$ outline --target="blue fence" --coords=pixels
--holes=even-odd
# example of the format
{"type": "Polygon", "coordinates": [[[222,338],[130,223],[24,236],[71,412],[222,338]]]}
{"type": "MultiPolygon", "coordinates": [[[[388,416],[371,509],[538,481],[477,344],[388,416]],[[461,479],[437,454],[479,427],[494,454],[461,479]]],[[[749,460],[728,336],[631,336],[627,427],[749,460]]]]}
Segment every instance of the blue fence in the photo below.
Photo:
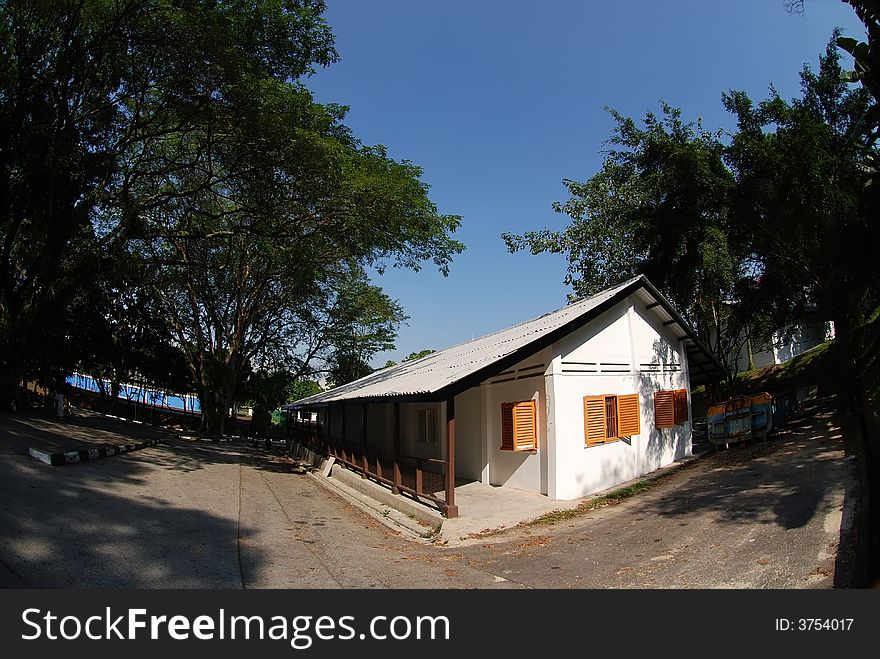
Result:
{"type": "MultiPolygon", "coordinates": [[[[192,394],[181,395],[123,383],[120,387],[120,397],[130,401],[165,409],[198,413],[201,411],[199,398],[192,394]]],[[[74,374],[66,377],[66,382],[71,386],[91,392],[100,393],[100,388],[96,379],[86,375],[74,374]]],[[[102,383],[105,391],[109,391],[111,386],[109,381],[103,379],[102,383]]]]}

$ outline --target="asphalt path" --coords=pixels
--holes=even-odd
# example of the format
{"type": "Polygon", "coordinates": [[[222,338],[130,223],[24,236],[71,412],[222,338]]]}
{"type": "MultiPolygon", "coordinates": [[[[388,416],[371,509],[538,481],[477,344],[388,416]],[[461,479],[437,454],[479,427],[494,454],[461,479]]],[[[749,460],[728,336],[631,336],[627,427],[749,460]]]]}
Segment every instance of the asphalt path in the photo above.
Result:
{"type": "Polygon", "coordinates": [[[593,510],[576,519],[507,532],[457,552],[470,566],[492,572],[527,587],[552,588],[820,588],[851,585],[853,565],[851,525],[858,496],[855,460],[846,456],[844,436],[830,401],[822,401],[767,442],[707,455],[661,480],[656,486],[618,504],[593,510]]]}
{"type": "Polygon", "coordinates": [[[56,420],[0,416],[0,586],[71,588],[628,588],[789,588],[845,585],[849,566],[838,544],[855,500],[854,462],[846,458],[841,428],[827,405],[817,407],[770,442],[709,455],[662,479],[654,487],[628,500],[565,521],[519,529],[477,540],[468,547],[446,548],[409,541],[317,485],[307,476],[293,473],[290,461],[278,452],[255,449],[245,443],[215,444],[173,439],[138,452],[77,465],[50,467],[27,457],[27,445],[136,441],[165,431],[96,417],[56,420]]]}
{"type": "Polygon", "coordinates": [[[291,469],[291,463],[284,456],[242,443],[233,445],[173,440],[134,453],[76,465],[49,467],[26,456],[27,446],[35,441],[57,446],[51,434],[79,433],[85,442],[87,423],[99,424],[101,441],[114,442],[142,438],[157,430],[100,419],[57,421],[0,416],[0,578],[2,587],[105,588],[410,588],[515,587],[480,570],[471,569],[434,548],[410,542],[291,469]]]}

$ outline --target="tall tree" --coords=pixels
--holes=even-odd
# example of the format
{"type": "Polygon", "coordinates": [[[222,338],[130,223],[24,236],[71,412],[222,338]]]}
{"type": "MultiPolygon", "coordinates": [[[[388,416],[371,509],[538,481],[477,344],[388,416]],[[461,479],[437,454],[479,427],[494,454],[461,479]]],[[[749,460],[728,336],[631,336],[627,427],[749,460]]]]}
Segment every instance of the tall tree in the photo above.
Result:
{"type": "Polygon", "coordinates": [[[146,157],[153,161],[196,163],[171,177],[139,175],[131,196],[142,199],[164,197],[164,202],[141,213],[142,237],[136,242],[138,255],[150,265],[154,290],[172,320],[200,392],[205,433],[219,433],[244,368],[251,360],[267,358],[305,365],[333,348],[337,379],[350,377],[365,349],[374,329],[361,336],[352,327],[378,327],[381,336],[393,336],[384,329],[399,322],[400,310],[366,282],[363,268],[393,265],[418,269],[429,258],[445,273],[452,257],[464,247],[449,235],[458,225],[459,217],[438,214],[415,165],[390,159],[382,148],[362,146],[343,125],[341,108],[316,105],[307,90],[297,83],[264,79],[247,81],[258,107],[231,105],[213,115],[189,135],[157,142],[146,157]]]}
{"type": "MultiPolygon", "coordinates": [[[[867,184],[875,184],[880,167],[872,146],[880,139],[880,0],[841,0],[851,6],[865,27],[865,41],[849,36],[836,35],[835,43],[853,57],[853,69],[842,73],[844,80],[863,85],[873,98],[873,102],[866,106],[864,114],[858,121],[859,132],[867,138],[863,148],[863,168],[872,174],[867,184]]],[[[804,12],[804,0],[785,0],[790,12],[804,12]]]]}
{"type": "Polygon", "coordinates": [[[166,193],[177,196],[191,192],[174,186],[150,198],[135,198],[130,192],[140,175],[172,177],[194,163],[150,159],[153,144],[190,134],[194,127],[231,103],[244,104],[251,90],[240,83],[255,76],[292,80],[336,59],[332,35],[321,17],[325,4],[317,0],[77,0],[9,0],[0,4],[0,296],[0,349],[4,376],[17,383],[22,363],[35,349],[32,328],[57,325],[73,292],[102,270],[110,270],[131,236],[139,236],[141,213],[164,202],[166,193]]]}
{"type": "Polygon", "coordinates": [[[431,259],[444,271],[462,245],[449,236],[460,220],[437,212],[414,164],[390,160],[383,148],[360,145],[343,123],[344,108],[316,104],[300,79],[336,59],[332,35],[322,17],[324,2],[317,0],[47,0],[37,3],[13,0],[0,5],[0,116],[5,130],[0,141],[0,328],[4,374],[17,383],[21,356],[33,352],[31,327],[52,325],[77,288],[130,257],[142,262],[153,296],[161,303],[201,394],[207,433],[218,433],[242,371],[258,353],[299,359],[300,366],[329,348],[324,328],[337,325],[330,311],[369,265],[380,269],[389,264],[416,269],[431,259]]]}
{"type": "Polygon", "coordinates": [[[333,347],[327,359],[327,378],[335,387],[358,379],[372,373],[374,369],[369,364],[370,360],[377,352],[393,349],[397,328],[406,318],[399,304],[393,301],[378,288],[369,285],[364,278],[349,285],[334,305],[335,324],[328,329],[326,342],[333,347]]]}
{"type": "Polygon", "coordinates": [[[735,180],[724,162],[725,149],[720,132],[705,130],[700,123],[685,123],[679,110],[664,103],[662,117],[649,112],[641,124],[612,110],[615,126],[601,171],[584,182],[564,180],[571,196],[566,202],[554,204],[553,209],[572,218],[570,224],[562,230],[545,229],[520,235],[504,234],[508,249],[565,254],[569,265],[565,283],[573,287],[576,296],[586,296],[637,274],[644,274],[665,292],[720,359],[725,359],[732,349],[731,343],[741,339],[743,326],[728,303],[747,275],[738,227],[731,222],[729,201],[735,180]]]}
{"type": "Polygon", "coordinates": [[[797,309],[811,303],[835,322],[838,339],[845,344],[853,327],[861,323],[867,311],[879,303],[880,281],[875,264],[880,228],[876,220],[879,209],[877,186],[865,186],[871,174],[864,167],[866,158],[874,149],[859,126],[871,101],[867,90],[847,87],[841,76],[840,56],[832,38],[816,72],[806,67],[801,74],[801,97],[786,102],[774,91],[769,99],[755,105],[743,92],[732,92],[724,97],[725,106],[738,117],[738,129],[727,153],[738,182],[734,203],[739,223],[747,229],[752,256],[758,266],[759,289],[783,308],[797,309]]]}
{"type": "Polygon", "coordinates": [[[566,181],[572,198],[553,208],[572,217],[571,225],[560,231],[547,230],[504,236],[509,248],[564,253],[570,262],[567,280],[578,295],[588,294],[639,272],[647,275],[666,293],[722,360],[736,354],[741,340],[765,338],[770,330],[782,327],[809,304],[836,322],[841,344],[878,299],[878,274],[873,266],[878,238],[878,186],[866,186],[871,174],[866,164],[877,152],[861,127],[871,100],[866,89],[848,89],[843,79],[834,35],[815,73],[806,66],[801,75],[802,95],[788,103],[774,91],[768,100],[755,105],[742,91],[724,95],[725,106],[738,117],[738,130],[728,138],[681,121],[679,112],[664,105],[664,119],[648,114],[643,127],[615,113],[617,125],[602,170],[584,183],[566,181]]]}

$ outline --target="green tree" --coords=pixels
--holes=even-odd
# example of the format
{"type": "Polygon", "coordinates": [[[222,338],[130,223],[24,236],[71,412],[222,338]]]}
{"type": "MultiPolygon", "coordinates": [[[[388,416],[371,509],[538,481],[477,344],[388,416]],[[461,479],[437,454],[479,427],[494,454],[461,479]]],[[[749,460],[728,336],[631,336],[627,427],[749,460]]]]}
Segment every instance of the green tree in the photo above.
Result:
{"type": "Polygon", "coordinates": [[[563,203],[554,203],[554,211],[567,215],[572,221],[562,230],[546,229],[503,237],[511,252],[527,249],[535,254],[545,252],[564,254],[569,263],[565,283],[573,288],[575,296],[587,296],[637,274],[644,274],[668,296],[719,358],[725,359],[747,328],[733,312],[736,308],[729,304],[748,275],[738,226],[730,220],[730,201],[735,179],[724,163],[725,148],[720,131],[706,131],[700,123],[686,123],[679,110],[663,103],[661,117],[649,112],[641,124],[612,110],[615,126],[601,171],[584,182],[564,180],[571,197],[563,203]]]}
{"type": "Polygon", "coordinates": [[[383,148],[361,145],[343,123],[344,108],[316,104],[301,79],[336,59],[332,35],[322,17],[324,3],[317,0],[98,0],[11,1],[0,5],[0,114],[5,128],[0,145],[2,248],[0,255],[0,330],[5,373],[17,383],[22,355],[33,353],[32,327],[53,327],[76,290],[131,257],[142,264],[145,284],[173,326],[175,343],[183,352],[202,399],[204,431],[218,434],[242,374],[252,361],[289,358],[304,372],[309,361],[331,350],[327,337],[339,323],[325,313],[346,296],[345,286],[362,277],[365,266],[418,268],[431,259],[444,272],[462,245],[450,237],[460,219],[438,214],[415,165],[390,159],[383,148]]]}
{"type": "Polygon", "coordinates": [[[414,352],[411,353],[402,360],[404,362],[408,362],[417,360],[430,354],[432,354],[437,351],[430,349],[425,349],[420,351],[414,352]]]}
{"type": "Polygon", "coordinates": [[[336,322],[327,334],[327,343],[333,348],[327,360],[327,374],[329,382],[335,387],[348,383],[370,374],[374,370],[368,363],[377,352],[393,349],[397,328],[406,318],[399,304],[393,301],[377,287],[369,285],[365,277],[353,282],[338,299],[334,307],[336,322]]]}
{"type": "Polygon", "coordinates": [[[209,0],[9,0],[0,4],[0,295],[0,350],[4,377],[16,384],[23,364],[38,350],[34,328],[58,327],[66,305],[77,289],[111,269],[132,238],[141,235],[144,214],[168,201],[199,191],[173,184],[179,172],[197,170],[202,160],[155,159],[156,146],[185,138],[230,107],[249,104],[256,89],[246,81],[293,80],[337,59],[331,33],[321,17],[325,4],[316,0],[230,0],[220,3],[209,0]],[[171,184],[146,197],[132,194],[141,178],[166,178],[171,184]]]}
{"type": "Polygon", "coordinates": [[[251,406],[253,410],[250,428],[250,434],[256,436],[263,435],[269,432],[271,427],[271,413],[280,407],[287,399],[288,392],[293,382],[292,374],[286,370],[281,369],[273,371],[260,370],[250,373],[243,381],[241,390],[238,394],[238,400],[251,406]]]}
{"type": "Polygon", "coordinates": [[[732,92],[724,97],[725,106],[738,117],[738,128],[726,156],[738,180],[734,204],[738,223],[745,228],[762,295],[781,309],[797,310],[814,303],[825,316],[835,321],[837,340],[845,345],[854,327],[862,323],[868,310],[877,306],[880,280],[875,264],[880,229],[877,185],[865,187],[870,175],[864,165],[871,148],[859,125],[871,101],[866,89],[848,88],[842,80],[839,55],[832,38],[816,72],[806,67],[801,74],[801,97],[786,102],[774,91],[769,99],[755,104],[743,92],[732,92]]]}
{"type": "Polygon", "coordinates": [[[292,381],[288,386],[286,392],[285,402],[293,402],[322,392],[324,390],[317,381],[305,378],[299,378],[292,381]]]}
{"type": "Polygon", "coordinates": [[[183,352],[176,343],[166,316],[146,291],[131,280],[118,279],[113,282],[101,278],[75,294],[69,305],[62,331],[58,333],[46,333],[46,339],[52,342],[51,360],[61,372],[77,371],[93,376],[98,383],[100,395],[110,398],[111,410],[120,392],[120,385],[133,382],[181,393],[192,391],[193,383],[183,357],[183,352]],[[104,387],[102,381],[108,381],[109,387],[104,387]]]}
{"type": "MultiPolygon", "coordinates": [[[[841,0],[853,7],[854,11],[865,27],[866,41],[835,33],[835,43],[853,57],[853,70],[842,73],[843,79],[853,83],[858,82],[873,96],[873,103],[866,106],[864,114],[858,120],[859,131],[866,139],[863,150],[864,159],[862,166],[873,174],[867,184],[875,182],[878,169],[876,154],[872,148],[880,136],[880,2],[876,0],[841,0]]],[[[804,11],[804,0],[787,0],[786,3],[790,11],[798,13],[804,11]]]]}
{"type": "Polygon", "coordinates": [[[505,235],[509,248],[564,253],[570,262],[567,280],[578,295],[586,295],[638,273],[646,274],[688,318],[720,359],[737,352],[742,338],[759,340],[789,322],[810,304],[835,322],[840,343],[845,344],[852,330],[878,302],[880,279],[874,266],[878,238],[878,186],[866,186],[870,173],[865,164],[873,148],[860,126],[871,101],[866,89],[848,89],[842,80],[835,35],[821,59],[818,71],[802,70],[802,95],[788,103],[774,91],[768,100],[755,105],[744,93],[733,91],[723,97],[726,108],[738,117],[738,130],[728,138],[682,122],[678,111],[665,106],[662,121],[649,113],[643,127],[615,113],[617,126],[602,170],[584,183],[566,181],[572,198],[554,208],[571,216],[573,222],[561,231],[544,230],[519,236],[505,235]]]}

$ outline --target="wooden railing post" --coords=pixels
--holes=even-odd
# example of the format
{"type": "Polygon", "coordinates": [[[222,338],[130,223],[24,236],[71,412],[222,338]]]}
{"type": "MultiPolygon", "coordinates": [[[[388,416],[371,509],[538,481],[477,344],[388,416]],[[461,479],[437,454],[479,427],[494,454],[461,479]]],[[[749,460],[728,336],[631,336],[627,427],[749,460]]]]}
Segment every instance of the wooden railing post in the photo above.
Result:
{"type": "Polygon", "coordinates": [[[418,494],[423,494],[423,476],[422,463],[421,459],[417,459],[416,463],[415,480],[415,489],[418,494]]]}
{"type": "Polygon", "coordinates": [[[446,463],[445,467],[446,485],[445,489],[446,513],[446,518],[453,518],[458,516],[458,508],[455,504],[455,413],[454,395],[447,400],[446,411],[446,463]]]}
{"type": "Polygon", "coordinates": [[[400,489],[401,477],[399,465],[399,457],[401,452],[400,413],[400,403],[393,403],[394,419],[392,472],[393,479],[392,494],[400,494],[400,489]]]}
{"type": "Polygon", "coordinates": [[[369,465],[367,455],[367,439],[368,435],[367,422],[367,403],[362,403],[362,426],[361,430],[362,434],[361,438],[362,442],[362,463],[363,469],[362,474],[362,478],[368,478],[369,465]]]}

